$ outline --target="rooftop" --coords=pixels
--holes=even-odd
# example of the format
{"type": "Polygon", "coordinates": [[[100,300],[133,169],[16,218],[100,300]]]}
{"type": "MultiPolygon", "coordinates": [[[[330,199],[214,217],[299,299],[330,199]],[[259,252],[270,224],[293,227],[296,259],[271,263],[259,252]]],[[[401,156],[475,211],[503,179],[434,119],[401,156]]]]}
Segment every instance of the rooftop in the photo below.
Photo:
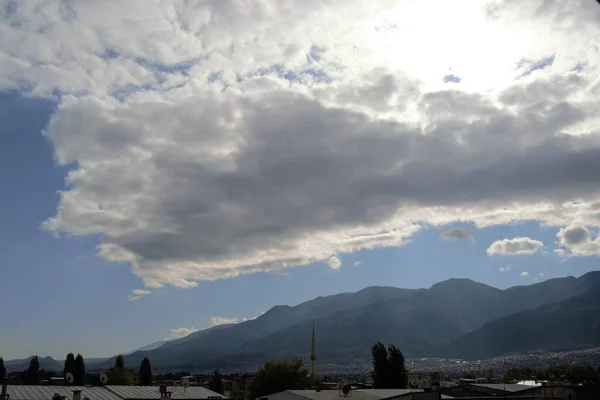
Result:
{"type": "MultiPolygon", "coordinates": [[[[287,391],[276,393],[265,397],[271,400],[284,400],[284,398],[294,398],[299,400],[303,399],[316,400],[338,400],[343,397],[338,390],[323,390],[319,391],[313,390],[287,390],[287,391]]],[[[346,398],[350,400],[376,400],[389,399],[403,396],[417,392],[422,392],[422,389],[359,389],[351,391],[350,395],[346,398]]]]}
{"type": "MultiPolygon", "coordinates": [[[[129,399],[144,400],[156,400],[160,399],[159,386],[120,386],[112,385],[91,387],[71,386],[16,385],[8,385],[7,392],[10,396],[10,400],[51,400],[55,393],[72,400],[73,390],[82,390],[81,399],[89,398],[89,400],[125,400],[129,399]]],[[[195,400],[206,399],[210,397],[220,397],[225,399],[226,397],[202,387],[192,386],[186,388],[178,386],[179,387],[167,387],[167,391],[171,391],[171,398],[174,400],[195,400]]]]}
{"type": "Polygon", "coordinates": [[[73,390],[82,390],[81,398],[83,399],[87,397],[91,400],[123,400],[122,398],[102,387],[61,386],[26,385],[9,385],[7,388],[7,392],[10,396],[10,400],[51,400],[55,393],[68,399],[72,399],[73,394],[73,390]]]}
{"type": "MultiPolygon", "coordinates": [[[[117,386],[109,385],[104,387],[123,399],[160,399],[159,386],[117,386]]],[[[226,397],[203,387],[197,386],[192,386],[186,387],[177,386],[175,387],[167,387],[167,391],[171,392],[171,399],[176,400],[183,400],[187,399],[191,400],[198,399],[206,399],[209,397],[215,397],[226,398],[226,397]]]]}
{"type": "Polygon", "coordinates": [[[535,388],[536,386],[525,385],[521,384],[505,384],[499,383],[501,384],[471,384],[471,386],[487,388],[495,390],[499,390],[514,393],[535,388]]]}

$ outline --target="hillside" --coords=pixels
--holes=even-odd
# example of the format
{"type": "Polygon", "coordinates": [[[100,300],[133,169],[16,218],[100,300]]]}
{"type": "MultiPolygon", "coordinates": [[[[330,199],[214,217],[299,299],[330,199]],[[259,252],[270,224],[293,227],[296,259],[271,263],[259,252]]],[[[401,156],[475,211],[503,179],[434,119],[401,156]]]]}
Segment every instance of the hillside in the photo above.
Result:
{"type": "MultiPolygon", "coordinates": [[[[319,298],[294,306],[276,306],[256,319],[232,325],[223,325],[200,331],[179,340],[172,340],[153,350],[135,352],[125,357],[126,364],[137,366],[143,357],[149,357],[155,365],[163,367],[183,367],[243,363],[256,364],[265,360],[295,357],[305,358],[309,353],[310,328],[314,318],[317,326],[320,362],[342,363],[357,359],[368,359],[370,345],[377,340],[398,344],[409,358],[433,355],[443,349],[445,344],[456,341],[498,319],[546,305],[556,303],[584,293],[599,282],[600,273],[591,273],[578,278],[569,277],[549,280],[538,284],[501,290],[466,279],[452,279],[438,283],[427,289],[404,289],[389,287],[370,287],[354,293],[345,293],[319,298]]],[[[533,342],[524,347],[534,349],[540,347],[533,342]]],[[[109,360],[99,367],[109,367],[113,360],[109,360]]]]}
{"type": "MultiPolygon", "coordinates": [[[[369,287],[354,293],[344,293],[318,298],[295,306],[277,305],[256,319],[235,324],[221,325],[199,331],[180,339],[154,343],[125,355],[126,366],[137,368],[144,357],[149,357],[154,368],[240,368],[251,367],[270,359],[301,358],[307,360],[310,350],[310,333],[313,319],[317,328],[318,358],[320,363],[342,364],[370,360],[369,347],[377,340],[398,345],[408,357],[486,358],[511,352],[551,349],[567,349],[600,344],[599,326],[600,298],[600,272],[592,272],[578,278],[570,277],[548,280],[534,285],[514,287],[502,290],[467,279],[451,279],[438,283],[427,289],[404,289],[392,287],[369,287]]],[[[89,371],[106,369],[114,365],[114,358],[87,360],[86,365],[89,371]]],[[[7,361],[8,370],[24,370],[29,363],[29,359],[7,361]]],[[[42,369],[62,369],[62,364],[48,357],[42,360],[42,369]]]]}
{"type": "Polygon", "coordinates": [[[556,351],[600,345],[600,291],[592,290],[584,294],[570,298],[554,304],[543,305],[534,309],[514,314],[488,323],[482,327],[461,337],[438,350],[435,355],[450,358],[477,359],[489,358],[509,353],[521,353],[534,350],[556,351]]]}

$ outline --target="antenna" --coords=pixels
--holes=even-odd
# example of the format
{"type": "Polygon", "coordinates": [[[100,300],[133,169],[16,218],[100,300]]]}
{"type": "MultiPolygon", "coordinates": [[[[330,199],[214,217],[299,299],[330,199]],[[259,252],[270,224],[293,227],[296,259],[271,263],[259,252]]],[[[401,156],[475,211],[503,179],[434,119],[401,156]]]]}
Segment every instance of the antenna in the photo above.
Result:
{"type": "Polygon", "coordinates": [[[66,380],[68,384],[73,384],[74,380],[74,376],[73,373],[69,372],[67,372],[66,376],[66,380]]]}
{"type": "Polygon", "coordinates": [[[102,385],[104,385],[108,383],[108,377],[106,373],[101,373],[100,376],[100,381],[102,385]]]}

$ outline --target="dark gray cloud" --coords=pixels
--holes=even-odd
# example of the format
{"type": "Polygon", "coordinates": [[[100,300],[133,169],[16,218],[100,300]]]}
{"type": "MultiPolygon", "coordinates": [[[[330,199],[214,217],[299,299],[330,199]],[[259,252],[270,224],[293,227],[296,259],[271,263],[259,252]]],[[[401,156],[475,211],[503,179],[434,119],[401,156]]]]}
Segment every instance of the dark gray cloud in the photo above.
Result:
{"type": "Polygon", "coordinates": [[[473,238],[474,234],[472,230],[467,228],[452,228],[441,233],[440,236],[445,239],[454,240],[466,239],[473,238]]]}
{"type": "MultiPolygon", "coordinates": [[[[532,107],[523,99],[520,112],[508,111],[481,95],[449,91],[422,94],[418,104],[428,123],[423,129],[414,124],[374,118],[367,113],[324,105],[310,96],[275,90],[267,94],[229,97],[221,100],[211,95],[183,103],[131,103],[122,109],[83,100],[62,107],[47,133],[58,146],[62,160],[88,160],[71,178],[73,189],[65,193],[57,218],[48,221],[47,227],[78,232],[103,232],[104,242],[122,250],[139,263],[137,274],[163,281],[165,269],[185,286],[189,279],[203,279],[328,259],[335,253],[380,245],[402,244],[415,231],[406,223],[436,223],[431,218],[419,215],[419,210],[431,208],[500,210],[508,206],[520,210],[520,218],[539,219],[530,205],[551,200],[557,204],[595,192],[600,181],[600,142],[595,135],[571,136],[561,133],[569,127],[587,120],[586,108],[545,95],[532,107]],[[84,136],[74,124],[83,114],[88,122],[84,136]],[[398,217],[398,210],[413,210],[398,217]]],[[[491,246],[492,253],[528,254],[542,247],[538,241],[491,246]]],[[[537,91],[558,92],[563,80],[534,83],[537,91]]],[[[462,217],[447,213],[450,222],[462,217]]],[[[588,85],[580,78],[578,90],[588,85]]]]}

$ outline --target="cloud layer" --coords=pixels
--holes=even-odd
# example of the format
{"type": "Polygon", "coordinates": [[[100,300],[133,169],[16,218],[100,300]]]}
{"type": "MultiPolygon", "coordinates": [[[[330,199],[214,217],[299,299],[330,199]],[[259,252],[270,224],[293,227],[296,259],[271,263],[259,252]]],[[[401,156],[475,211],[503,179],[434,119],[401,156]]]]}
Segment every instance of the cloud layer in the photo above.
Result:
{"type": "MultiPolygon", "coordinates": [[[[557,242],[574,255],[599,254],[591,232],[600,225],[600,136],[598,130],[600,102],[600,54],[591,41],[600,34],[600,7],[590,1],[548,2],[541,8],[515,1],[440,3],[434,8],[417,2],[308,0],[291,2],[226,0],[215,2],[161,0],[140,7],[124,0],[65,3],[33,1],[16,2],[0,11],[0,89],[16,89],[34,96],[56,96],[59,105],[45,133],[54,147],[57,163],[76,165],[68,176],[56,214],[43,224],[47,230],[78,235],[101,234],[99,255],[110,261],[127,262],[150,290],[166,284],[184,288],[197,286],[197,282],[324,261],[339,269],[339,254],[383,246],[403,246],[422,228],[469,222],[479,227],[530,220],[561,228],[557,242]],[[450,67],[456,79],[450,84],[443,81],[450,67]]],[[[539,247],[532,240],[494,242],[490,254],[535,252],[539,247]]]]}
{"type": "Polygon", "coordinates": [[[180,328],[175,328],[171,329],[171,337],[175,339],[178,339],[189,335],[199,330],[199,329],[192,327],[178,327],[180,328]]]}

